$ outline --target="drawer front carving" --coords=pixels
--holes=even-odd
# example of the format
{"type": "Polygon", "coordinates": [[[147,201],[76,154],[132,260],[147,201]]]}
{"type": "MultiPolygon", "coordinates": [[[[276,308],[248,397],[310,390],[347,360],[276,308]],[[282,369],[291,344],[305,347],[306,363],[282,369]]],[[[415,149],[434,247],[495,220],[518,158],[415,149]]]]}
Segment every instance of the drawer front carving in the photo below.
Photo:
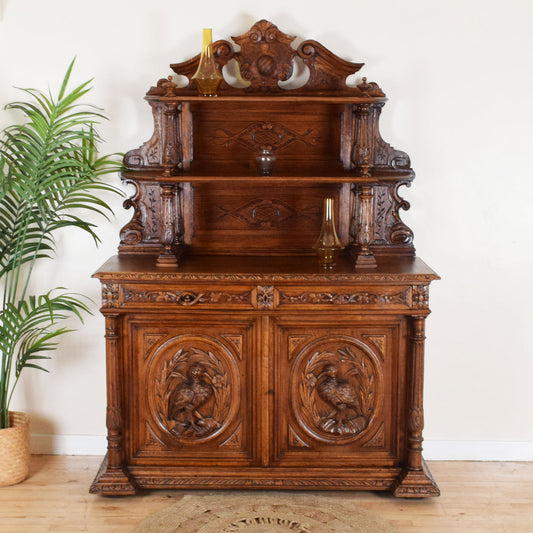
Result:
{"type": "Polygon", "coordinates": [[[229,461],[244,460],[249,464],[252,453],[250,439],[251,414],[246,407],[254,402],[253,389],[247,385],[250,379],[253,383],[248,355],[252,350],[254,324],[237,319],[236,324],[224,324],[212,317],[196,317],[194,322],[183,318],[161,324],[150,321],[130,324],[131,340],[136,347],[135,378],[131,398],[137,398],[138,403],[130,413],[137,431],[132,440],[132,461],[171,458],[172,463],[194,464],[201,457],[210,457],[229,461]]]}
{"type": "Polygon", "coordinates": [[[278,308],[320,308],[329,309],[339,307],[360,309],[364,308],[369,309],[409,309],[411,305],[411,288],[404,286],[391,286],[345,287],[326,286],[322,287],[315,287],[311,289],[298,287],[279,287],[278,292],[278,308]]]}
{"type": "Polygon", "coordinates": [[[275,408],[281,430],[278,434],[275,453],[279,464],[301,464],[319,460],[329,464],[363,465],[366,461],[391,466],[397,461],[398,429],[393,423],[402,393],[396,387],[397,377],[405,372],[402,339],[403,323],[401,319],[372,317],[372,321],[349,325],[344,317],[332,317],[331,323],[312,321],[307,324],[283,318],[276,321],[276,339],[279,358],[275,363],[275,408]]]}
{"type": "MultiPolygon", "coordinates": [[[[159,286],[126,285],[122,287],[122,294],[115,297],[121,297],[123,306],[132,307],[149,305],[154,307],[165,306],[182,308],[187,307],[212,309],[223,308],[252,308],[255,300],[255,292],[253,287],[229,287],[215,288],[212,284],[208,287],[182,285],[184,286],[159,286]]],[[[109,302],[110,289],[106,289],[106,302],[109,302]]]]}

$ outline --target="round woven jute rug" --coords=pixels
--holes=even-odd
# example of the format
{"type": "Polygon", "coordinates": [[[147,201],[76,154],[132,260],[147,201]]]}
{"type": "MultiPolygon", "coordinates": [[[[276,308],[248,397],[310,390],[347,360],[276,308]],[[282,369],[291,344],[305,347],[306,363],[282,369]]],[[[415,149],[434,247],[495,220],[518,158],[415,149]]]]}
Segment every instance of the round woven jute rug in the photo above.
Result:
{"type": "Polygon", "coordinates": [[[186,495],[177,503],[147,517],[135,528],[135,533],[301,533],[393,533],[394,530],[390,524],[371,512],[360,508],[349,502],[341,503],[333,496],[288,494],[238,493],[218,493],[216,494],[186,495]]]}

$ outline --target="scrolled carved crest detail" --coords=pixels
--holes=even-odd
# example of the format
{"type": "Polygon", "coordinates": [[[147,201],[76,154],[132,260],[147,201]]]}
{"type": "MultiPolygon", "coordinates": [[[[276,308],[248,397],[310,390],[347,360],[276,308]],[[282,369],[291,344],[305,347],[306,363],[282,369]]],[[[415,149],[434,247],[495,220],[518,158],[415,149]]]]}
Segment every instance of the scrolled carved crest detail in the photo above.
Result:
{"type": "Polygon", "coordinates": [[[272,23],[264,19],[255,24],[247,33],[237,37],[232,37],[233,41],[242,48],[235,55],[241,70],[242,78],[250,82],[251,89],[273,90],[277,91],[281,90],[277,82],[289,80],[293,69],[292,62],[296,52],[290,45],[295,38],[282,32],[272,23]]]}
{"type": "MultiPolygon", "coordinates": [[[[231,42],[224,40],[218,40],[213,43],[213,52],[216,63],[221,70],[231,60],[236,60],[239,66],[241,77],[250,84],[240,91],[255,93],[259,92],[278,93],[293,89],[279,87],[279,83],[290,79],[293,73],[295,59],[300,58],[309,70],[309,77],[303,86],[299,88],[303,93],[333,91],[360,97],[384,97],[383,93],[377,84],[364,82],[354,87],[347,87],[346,78],[359,70],[364,64],[350,62],[340,58],[320,43],[313,40],[304,40],[296,49],[293,45],[295,38],[280,31],[277,26],[266,20],[259,20],[247,33],[231,39],[241,48],[236,52],[231,42]]],[[[200,53],[187,61],[170,65],[173,71],[190,79],[198,67],[200,53]]],[[[168,80],[164,78],[148,91],[149,96],[166,96],[173,87],[169,87],[168,80]]],[[[224,79],[219,89],[220,93],[235,91],[224,79]]],[[[186,90],[194,89],[190,83],[186,90]]]]}

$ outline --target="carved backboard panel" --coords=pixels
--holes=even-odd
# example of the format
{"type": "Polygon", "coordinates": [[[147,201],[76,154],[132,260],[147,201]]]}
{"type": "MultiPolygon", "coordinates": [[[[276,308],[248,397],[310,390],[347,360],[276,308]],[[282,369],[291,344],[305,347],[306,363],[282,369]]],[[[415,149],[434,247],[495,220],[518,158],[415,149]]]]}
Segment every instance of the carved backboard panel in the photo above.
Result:
{"type": "MultiPolygon", "coordinates": [[[[342,197],[344,189],[337,185],[319,185],[305,188],[297,187],[259,185],[251,186],[237,186],[238,192],[226,185],[194,185],[194,228],[191,241],[194,246],[205,251],[225,253],[276,253],[299,252],[313,253],[313,246],[320,232],[323,208],[323,197],[330,195],[336,198],[336,220],[340,220],[339,211],[343,207],[342,197]]],[[[345,237],[345,230],[340,228],[339,233],[341,238],[345,237]]]]}
{"type": "Polygon", "coordinates": [[[276,175],[281,175],[290,170],[294,176],[295,164],[310,170],[318,164],[325,166],[328,162],[339,165],[341,119],[342,107],[335,107],[330,104],[299,104],[296,113],[294,103],[286,102],[269,102],[262,106],[256,104],[240,103],[238,115],[230,102],[227,106],[222,103],[215,106],[191,105],[194,161],[196,165],[205,162],[209,164],[230,163],[233,169],[241,169],[249,175],[257,175],[256,158],[264,149],[270,150],[275,156],[273,170],[276,175]]]}

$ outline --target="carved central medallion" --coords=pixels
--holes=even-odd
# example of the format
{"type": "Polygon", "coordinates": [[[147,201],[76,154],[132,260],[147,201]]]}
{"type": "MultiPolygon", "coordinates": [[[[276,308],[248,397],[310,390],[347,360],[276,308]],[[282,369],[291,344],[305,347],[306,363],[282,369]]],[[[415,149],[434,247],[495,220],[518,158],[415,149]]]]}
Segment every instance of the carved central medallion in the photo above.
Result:
{"type": "Polygon", "coordinates": [[[371,348],[360,340],[347,336],[340,335],[324,337],[305,346],[298,355],[291,373],[291,400],[293,412],[301,427],[309,434],[318,440],[340,444],[352,441],[363,435],[370,426],[381,406],[382,400],[382,373],[379,361],[371,348]]]}
{"type": "Polygon", "coordinates": [[[183,442],[195,442],[210,439],[224,429],[234,416],[238,405],[240,386],[235,358],[226,345],[210,337],[203,335],[183,335],[169,340],[157,349],[152,358],[151,368],[148,379],[153,385],[149,387],[151,408],[154,417],[165,441],[169,442],[169,436],[183,442]]]}
{"type": "Polygon", "coordinates": [[[266,150],[279,151],[297,142],[301,142],[307,146],[314,146],[319,142],[320,138],[316,130],[310,128],[302,133],[298,132],[286,127],[282,124],[266,121],[252,123],[239,131],[235,132],[225,129],[218,129],[215,133],[215,142],[220,145],[230,146],[231,144],[236,143],[245,148],[255,152],[262,150],[266,150]]]}

